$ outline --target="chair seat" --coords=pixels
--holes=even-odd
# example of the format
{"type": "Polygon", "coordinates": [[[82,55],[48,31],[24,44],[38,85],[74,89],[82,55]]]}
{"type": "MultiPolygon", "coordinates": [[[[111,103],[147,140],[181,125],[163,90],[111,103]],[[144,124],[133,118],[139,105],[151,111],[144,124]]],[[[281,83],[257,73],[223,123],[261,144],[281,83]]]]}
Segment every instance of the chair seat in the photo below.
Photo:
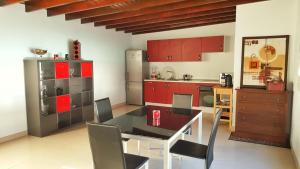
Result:
{"type": "Polygon", "coordinates": [[[131,139],[128,138],[122,138],[122,141],[127,142],[131,139]]]}
{"type": "Polygon", "coordinates": [[[191,142],[183,140],[179,140],[171,147],[170,152],[176,154],[187,156],[200,159],[206,159],[206,155],[208,146],[191,142]]]}
{"type": "Polygon", "coordinates": [[[126,169],[138,169],[142,167],[149,159],[149,158],[141,156],[134,155],[130,154],[124,154],[126,165],[126,169]]]}

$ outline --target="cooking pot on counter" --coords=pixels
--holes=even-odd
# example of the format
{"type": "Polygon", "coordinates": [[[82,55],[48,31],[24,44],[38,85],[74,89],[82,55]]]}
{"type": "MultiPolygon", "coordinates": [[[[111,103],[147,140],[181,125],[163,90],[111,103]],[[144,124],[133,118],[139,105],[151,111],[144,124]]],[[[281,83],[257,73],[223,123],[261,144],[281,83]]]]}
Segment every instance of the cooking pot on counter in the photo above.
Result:
{"type": "Polygon", "coordinates": [[[192,80],[192,78],[193,76],[189,74],[184,74],[183,76],[183,80],[192,80]]]}

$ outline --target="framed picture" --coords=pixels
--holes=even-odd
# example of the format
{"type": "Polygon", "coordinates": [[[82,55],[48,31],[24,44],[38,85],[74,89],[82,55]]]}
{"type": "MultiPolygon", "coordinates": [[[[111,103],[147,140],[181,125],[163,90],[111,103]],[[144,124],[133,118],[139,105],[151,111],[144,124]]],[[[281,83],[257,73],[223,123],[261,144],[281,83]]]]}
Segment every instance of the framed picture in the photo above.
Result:
{"type": "Polygon", "coordinates": [[[241,88],[259,88],[271,90],[279,90],[283,91],[286,87],[287,75],[288,51],[289,37],[288,35],[281,35],[279,36],[270,36],[248,37],[243,37],[242,46],[242,57],[241,80],[241,88]]]}

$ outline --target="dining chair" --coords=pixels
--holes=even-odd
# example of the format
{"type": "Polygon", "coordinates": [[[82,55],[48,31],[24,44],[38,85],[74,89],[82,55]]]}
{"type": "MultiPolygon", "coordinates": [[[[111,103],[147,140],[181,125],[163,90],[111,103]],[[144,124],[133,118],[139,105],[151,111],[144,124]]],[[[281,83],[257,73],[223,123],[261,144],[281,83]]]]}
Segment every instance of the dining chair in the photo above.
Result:
{"type": "Polygon", "coordinates": [[[146,157],[129,154],[124,153],[121,138],[121,133],[118,127],[97,123],[87,123],[88,128],[88,132],[90,144],[93,160],[94,165],[94,169],[139,169],[143,168],[148,169],[148,164],[149,158],[146,157]]]}
{"type": "MultiPolygon", "coordinates": [[[[177,108],[192,109],[192,95],[190,94],[173,94],[173,102],[172,107],[177,108]]],[[[190,134],[192,134],[192,126],[190,126],[184,131],[183,132],[182,139],[184,139],[184,134],[192,135],[190,134]]]]}
{"type": "Polygon", "coordinates": [[[186,156],[205,160],[205,169],[209,169],[213,161],[214,157],[214,145],[218,128],[222,111],[222,109],[220,109],[216,114],[215,118],[211,132],[209,140],[208,145],[204,145],[187,141],[185,140],[179,140],[171,147],[170,151],[171,153],[183,156],[186,156]]]}
{"type": "MultiPolygon", "coordinates": [[[[107,121],[113,119],[113,116],[111,103],[109,97],[101,99],[95,101],[96,107],[96,118],[98,123],[102,123],[107,121]]],[[[125,154],[127,151],[127,146],[129,139],[127,138],[122,138],[122,139],[124,146],[123,145],[125,154]]],[[[140,143],[138,140],[138,152],[139,154],[140,143]]]]}

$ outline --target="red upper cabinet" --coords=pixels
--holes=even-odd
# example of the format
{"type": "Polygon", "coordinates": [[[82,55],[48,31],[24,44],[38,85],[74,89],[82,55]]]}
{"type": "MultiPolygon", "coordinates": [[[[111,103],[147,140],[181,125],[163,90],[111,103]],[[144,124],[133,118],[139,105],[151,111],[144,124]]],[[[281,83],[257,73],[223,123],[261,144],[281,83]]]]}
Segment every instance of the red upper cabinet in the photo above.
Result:
{"type": "Polygon", "coordinates": [[[56,62],[55,65],[55,78],[58,79],[69,78],[69,66],[68,62],[56,62]]]}
{"type": "Polygon", "coordinates": [[[93,75],[93,69],[92,62],[82,62],[81,65],[81,76],[84,77],[92,77],[93,75]]]}
{"type": "Polygon", "coordinates": [[[159,41],[157,40],[149,40],[151,41],[147,41],[147,47],[148,61],[153,62],[158,61],[160,60],[158,55],[158,51],[159,41]]]}
{"type": "Polygon", "coordinates": [[[70,96],[68,95],[64,95],[62,96],[57,96],[56,99],[56,112],[61,113],[67,112],[70,111],[70,96]]]}
{"type": "Polygon", "coordinates": [[[202,38],[188,38],[186,39],[182,39],[182,60],[187,61],[201,61],[202,47],[202,38]]]}
{"type": "Polygon", "coordinates": [[[182,43],[180,39],[171,39],[169,40],[160,40],[158,44],[159,44],[158,51],[159,57],[161,62],[162,61],[167,61],[165,62],[172,61],[182,61],[181,54],[182,46],[181,48],[182,43]]]}
{"type": "Polygon", "coordinates": [[[223,52],[224,50],[224,36],[213,36],[211,37],[203,37],[202,40],[202,52],[223,52]]]}

